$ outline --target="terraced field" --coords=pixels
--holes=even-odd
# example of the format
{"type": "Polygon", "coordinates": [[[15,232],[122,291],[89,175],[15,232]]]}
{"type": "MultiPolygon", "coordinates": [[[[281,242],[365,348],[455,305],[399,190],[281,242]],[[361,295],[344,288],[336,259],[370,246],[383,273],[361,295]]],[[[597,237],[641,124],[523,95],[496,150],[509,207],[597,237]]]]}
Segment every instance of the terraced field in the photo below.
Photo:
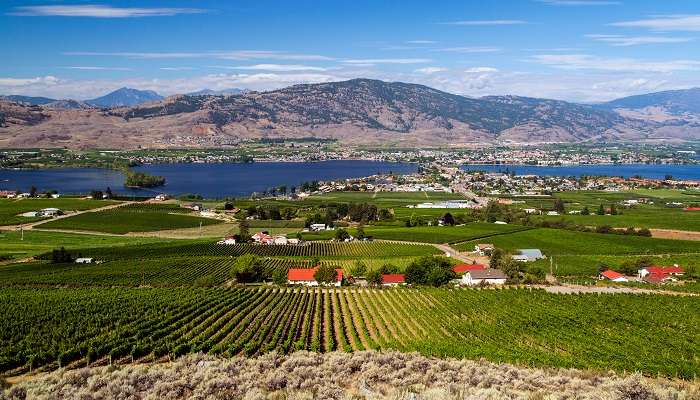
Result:
{"type": "Polygon", "coordinates": [[[631,371],[691,378],[700,374],[699,354],[700,300],[690,297],[623,295],[556,295],[537,290],[514,289],[491,290],[399,289],[392,290],[275,288],[271,289],[123,289],[8,289],[0,291],[3,310],[0,314],[0,371],[24,372],[31,366],[53,367],[107,360],[171,357],[197,351],[227,355],[253,355],[275,350],[284,354],[299,349],[324,352],[338,350],[395,349],[439,356],[450,356],[521,364],[631,371]],[[649,313],[649,309],[674,311],[649,313]]]}

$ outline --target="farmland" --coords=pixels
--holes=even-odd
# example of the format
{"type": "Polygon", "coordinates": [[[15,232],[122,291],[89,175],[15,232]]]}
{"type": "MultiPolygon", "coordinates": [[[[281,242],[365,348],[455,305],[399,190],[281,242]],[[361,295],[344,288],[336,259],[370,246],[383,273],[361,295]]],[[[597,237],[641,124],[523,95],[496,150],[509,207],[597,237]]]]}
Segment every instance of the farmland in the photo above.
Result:
{"type": "Polygon", "coordinates": [[[700,322],[697,298],[685,297],[618,295],[556,295],[537,290],[447,290],[441,289],[379,290],[277,289],[85,289],[7,289],[0,292],[4,310],[0,315],[0,337],[5,345],[0,350],[0,370],[65,365],[75,361],[84,364],[106,358],[113,360],[175,356],[198,351],[227,355],[253,355],[275,350],[285,354],[301,348],[318,351],[377,349],[395,349],[433,355],[489,360],[529,365],[642,371],[646,373],[691,378],[700,372],[697,355],[700,351],[696,339],[700,322]],[[673,309],[674,313],[648,313],[650,309],[673,309]]]}
{"type": "Polygon", "coordinates": [[[119,203],[113,201],[76,198],[59,198],[57,199],[0,199],[0,225],[13,225],[37,221],[43,218],[31,217],[24,217],[20,215],[27,212],[36,211],[46,208],[57,208],[66,211],[80,211],[98,208],[119,203]]]}
{"type": "Polygon", "coordinates": [[[220,223],[221,221],[213,219],[189,215],[190,210],[182,208],[176,205],[165,205],[133,204],[103,211],[86,213],[63,219],[48,222],[42,225],[42,229],[55,229],[85,231],[90,231],[119,234],[134,232],[154,231],[197,227],[201,225],[208,225],[220,223]]]}

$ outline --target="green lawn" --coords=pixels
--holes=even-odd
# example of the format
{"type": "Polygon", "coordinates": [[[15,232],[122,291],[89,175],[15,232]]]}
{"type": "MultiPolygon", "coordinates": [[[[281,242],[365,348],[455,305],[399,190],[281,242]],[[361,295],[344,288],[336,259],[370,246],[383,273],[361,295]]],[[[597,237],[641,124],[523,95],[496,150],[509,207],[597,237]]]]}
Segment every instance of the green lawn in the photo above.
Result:
{"type": "Polygon", "coordinates": [[[115,201],[99,200],[76,198],[60,198],[56,199],[0,199],[0,225],[14,225],[36,221],[43,218],[36,218],[24,217],[19,214],[33,211],[37,211],[44,208],[58,208],[64,211],[80,211],[102,207],[118,203],[115,201]]]}
{"type": "Polygon", "coordinates": [[[188,228],[221,223],[219,220],[188,215],[189,211],[178,207],[166,207],[162,205],[151,206],[140,204],[134,207],[122,207],[94,213],[86,213],[71,217],[48,222],[40,226],[45,229],[60,229],[86,231],[92,231],[119,234],[131,232],[142,232],[188,228]]]}

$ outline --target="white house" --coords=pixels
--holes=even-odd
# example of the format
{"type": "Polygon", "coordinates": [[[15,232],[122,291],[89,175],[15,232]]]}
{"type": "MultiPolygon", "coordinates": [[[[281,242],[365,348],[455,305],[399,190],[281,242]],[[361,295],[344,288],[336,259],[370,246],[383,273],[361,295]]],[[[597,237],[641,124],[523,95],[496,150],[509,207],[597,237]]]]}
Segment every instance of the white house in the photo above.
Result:
{"type": "Polygon", "coordinates": [[[82,264],[89,264],[93,263],[93,258],[77,258],[75,261],[75,263],[82,264]]]}
{"type": "Polygon", "coordinates": [[[313,231],[321,231],[326,230],[328,229],[326,225],[327,224],[311,224],[310,226],[310,230],[313,231]]]}
{"type": "Polygon", "coordinates": [[[501,270],[488,268],[490,269],[474,270],[467,271],[462,277],[460,281],[461,285],[474,286],[484,283],[491,285],[502,285],[506,283],[507,277],[501,270]]]}
{"type": "Polygon", "coordinates": [[[474,248],[474,253],[476,253],[482,256],[489,252],[493,251],[495,247],[494,246],[493,244],[483,243],[479,243],[481,244],[476,244],[474,248]]]}
{"type": "Polygon", "coordinates": [[[166,194],[162,194],[162,193],[155,196],[154,200],[159,201],[164,201],[168,199],[168,196],[166,194]]]}
{"type": "Polygon", "coordinates": [[[61,210],[57,208],[45,208],[40,210],[37,214],[39,216],[43,216],[50,217],[57,216],[62,214],[61,210]]]}
{"type": "Polygon", "coordinates": [[[229,236],[217,242],[217,244],[228,245],[235,245],[236,243],[236,238],[233,236],[229,236]]]}
{"type": "Polygon", "coordinates": [[[561,215],[556,211],[548,211],[547,214],[549,216],[556,216],[561,215]]]}
{"type": "Polygon", "coordinates": [[[290,242],[289,241],[286,236],[281,235],[277,235],[273,237],[271,242],[270,243],[270,244],[277,245],[286,245],[290,242]]]}

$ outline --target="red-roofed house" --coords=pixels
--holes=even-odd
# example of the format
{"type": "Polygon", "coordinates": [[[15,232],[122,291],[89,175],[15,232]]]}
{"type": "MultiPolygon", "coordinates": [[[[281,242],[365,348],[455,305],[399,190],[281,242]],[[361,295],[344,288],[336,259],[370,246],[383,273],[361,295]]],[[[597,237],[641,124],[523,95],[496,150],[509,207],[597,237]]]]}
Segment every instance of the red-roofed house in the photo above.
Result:
{"type": "Polygon", "coordinates": [[[396,286],[405,284],[405,278],[404,274],[383,274],[382,277],[382,285],[385,286],[396,286]]]}
{"type": "Polygon", "coordinates": [[[463,274],[470,271],[480,270],[484,270],[488,268],[484,265],[480,264],[460,264],[455,266],[452,270],[457,274],[463,274]]]}
{"type": "Polygon", "coordinates": [[[638,270],[639,277],[650,283],[662,283],[671,280],[675,280],[674,276],[680,276],[684,275],[684,270],[676,264],[672,266],[651,266],[638,270]]]}
{"type": "Polygon", "coordinates": [[[599,279],[602,280],[606,279],[611,281],[614,282],[628,282],[629,280],[621,274],[615,271],[609,269],[604,271],[599,274],[599,279]]]}
{"type": "MultiPolygon", "coordinates": [[[[318,286],[319,282],[314,277],[317,268],[304,268],[294,269],[288,269],[288,284],[296,284],[310,286],[318,286]]],[[[336,282],[332,284],[338,287],[342,285],[343,274],[342,269],[336,269],[337,275],[336,282]]]]}
{"type": "Polygon", "coordinates": [[[271,236],[265,232],[258,232],[251,236],[254,242],[259,243],[266,244],[273,240],[272,236],[271,236]]]}

